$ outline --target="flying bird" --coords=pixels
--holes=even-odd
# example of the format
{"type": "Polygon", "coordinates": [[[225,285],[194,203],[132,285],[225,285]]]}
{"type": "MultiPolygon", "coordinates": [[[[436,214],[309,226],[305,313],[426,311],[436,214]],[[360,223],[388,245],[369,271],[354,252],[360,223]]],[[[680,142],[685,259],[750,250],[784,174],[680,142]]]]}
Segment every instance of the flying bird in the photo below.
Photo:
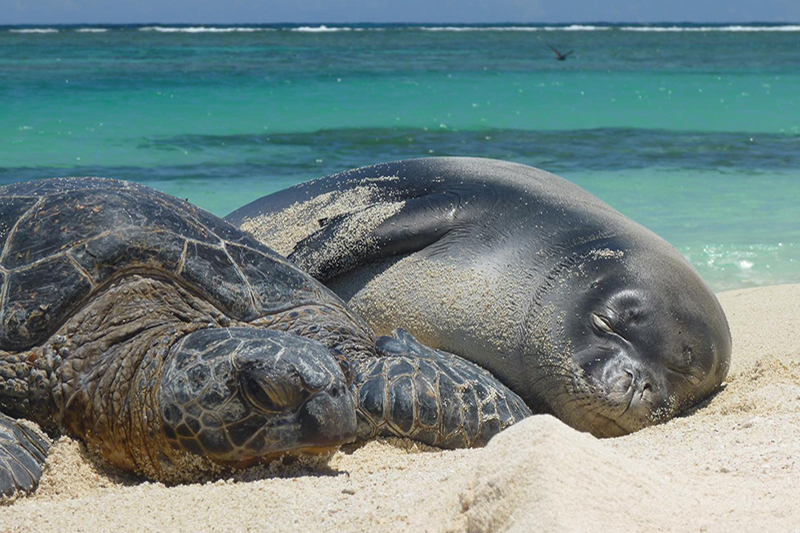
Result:
{"type": "Polygon", "coordinates": [[[564,61],[567,57],[568,56],[573,53],[573,49],[563,54],[557,49],[551,45],[547,44],[548,47],[552,49],[555,53],[556,55],[556,59],[560,61],[564,61]]]}

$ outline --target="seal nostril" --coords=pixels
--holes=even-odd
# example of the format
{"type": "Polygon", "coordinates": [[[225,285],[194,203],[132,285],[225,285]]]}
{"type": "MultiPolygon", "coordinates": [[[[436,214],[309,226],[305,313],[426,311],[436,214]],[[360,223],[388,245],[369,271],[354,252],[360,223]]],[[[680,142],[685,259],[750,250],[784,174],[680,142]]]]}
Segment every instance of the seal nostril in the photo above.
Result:
{"type": "Polygon", "coordinates": [[[634,386],[635,379],[635,375],[630,371],[626,369],[624,372],[625,374],[625,385],[626,383],[625,389],[629,389],[634,386]]]}
{"type": "Polygon", "coordinates": [[[622,396],[628,398],[630,394],[635,393],[635,376],[633,372],[627,369],[614,369],[612,368],[608,375],[603,376],[608,388],[607,389],[610,395],[618,396],[621,400],[622,396]]]}
{"type": "Polygon", "coordinates": [[[653,399],[653,390],[652,386],[649,382],[645,381],[641,388],[641,398],[643,402],[652,403],[653,399]]]}

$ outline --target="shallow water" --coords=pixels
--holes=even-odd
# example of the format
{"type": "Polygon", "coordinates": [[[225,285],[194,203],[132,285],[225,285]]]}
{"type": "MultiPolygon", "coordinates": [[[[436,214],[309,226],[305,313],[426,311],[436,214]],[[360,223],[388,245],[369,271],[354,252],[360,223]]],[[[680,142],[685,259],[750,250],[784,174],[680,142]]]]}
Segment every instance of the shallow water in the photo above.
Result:
{"type": "Polygon", "coordinates": [[[373,26],[206,26],[0,27],[0,183],[67,175],[97,175],[138,181],[185,198],[221,216],[257,197],[315,177],[388,160],[435,155],[495,157],[533,165],[571,179],[678,246],[716,290],[800,280],[800,25],[749,25],[373,26]],[[547,44],[576,52],[565,62],[556,61],[547,44]]]}

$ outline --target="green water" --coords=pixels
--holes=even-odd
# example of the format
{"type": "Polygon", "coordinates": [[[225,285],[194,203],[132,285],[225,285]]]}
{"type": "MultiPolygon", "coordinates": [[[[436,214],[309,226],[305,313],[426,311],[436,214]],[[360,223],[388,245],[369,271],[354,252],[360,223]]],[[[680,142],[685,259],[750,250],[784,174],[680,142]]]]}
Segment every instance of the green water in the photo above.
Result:
{"type": "Polygon", "coordinates": [[[53,176],[96,175],[134,180],[183,197],[221,216],[261,195],[319,176],[387,160],[438,155],[494,157],[534,165],[574,181],[669,240],[691,260],[715,289],[800,281],[800,25],[539,26],[438,27],[357,25],[323,28],[316,26],[173,27],[107,26],[90,33],[74,26],[52,28],[0,27],[0,184],[53,176]],[[556,61],[547,44],[576,52],[566,61],[556,61]]]}

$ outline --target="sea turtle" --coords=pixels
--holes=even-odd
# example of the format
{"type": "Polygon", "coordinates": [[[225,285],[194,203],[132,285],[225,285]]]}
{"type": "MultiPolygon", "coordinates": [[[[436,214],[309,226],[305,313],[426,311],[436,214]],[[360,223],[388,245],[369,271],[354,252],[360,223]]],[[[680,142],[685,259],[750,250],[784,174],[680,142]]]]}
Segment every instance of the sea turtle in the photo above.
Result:
{"type": "Polygon", "coordinates": [[[26,425],[25,418],[52,432],[73,435],[116,467],[154,479],[169,481],[189,480],[220,467],[241,467],[285,454],[314,453],[360,438],[382,434],[407,436],[442,446],[480,445],[506,426],[531,413],[522,401],[486,372],[454,356],[426,348],[404,332],[376,339],[371,329],[327,288],[239,229],[188,203],[135,183],[95,178],[67,178],[8,185],[0,190],[0,497],[35,488],[48,450],[48,441],[26,425]]]}
{"type": "Polygon", "coordinates": [[[715,296],[689,262],[670,244],[581,188],[555,175],[524,165],[490,159],[446,157],[391,162],[352,170],[292,187],[257,200],[226,217],[248,231],[334,290],[379,333],[403,326],[426,345],[445,350],[482,365],[523,398],[535,412],[551,413],[575,428],[599,436],[619,436],[668,419],[711,394],[724,380],[730,364],[731,339],[725,315],[715,296]]]}

